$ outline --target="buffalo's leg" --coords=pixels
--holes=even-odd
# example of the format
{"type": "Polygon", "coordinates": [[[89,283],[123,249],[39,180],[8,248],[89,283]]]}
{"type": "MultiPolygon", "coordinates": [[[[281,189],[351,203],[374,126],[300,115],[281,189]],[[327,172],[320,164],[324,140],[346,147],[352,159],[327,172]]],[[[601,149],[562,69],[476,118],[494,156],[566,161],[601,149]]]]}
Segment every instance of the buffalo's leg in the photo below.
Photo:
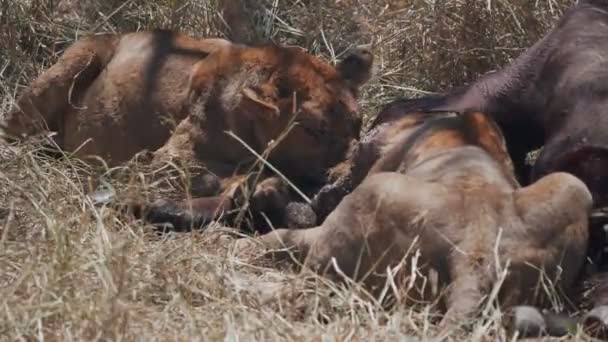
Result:
{"type": "Polygon", "coordinates": [[[182,231],[201,228],[218,219],[223,214],[232,209],[232,203],[229,198],[222,196],[216,196],[212,197],[205,197],[193,199],[187,203],[178,203],[166,200],[157,200],[144,210],[143,218],[148,222],[154,224],[171,224],[174,230],[178,231],[182,231]]]}
{"type": "MultiPolygon", "coordinates": [[[[239,205],[242,201],[243,193],[240,187],[246,182],[242,180],[234,183],[219,196],[209,197],[201,197],[180,203],[167,200],[159,200],[149,207],[145,219],[152,223],[171,223],[176,230],[183,230],[204,225],[210,222],[223,218],[227,220],[232,220],[234,216],[232,212],[238,211],[239,205]]],[[[303,225],[311,225],[315,218],[314,213],[308,204],[289,203],[289,192],[283,181],[275,177],[270,177],[257,184],[251,197],[249,208],[253,215],[253,231],[267,231],[272,227],[268,227],[267,218],[272,226],[277,225],[284,226],[286,222],[292,224],[297,228],[303,225]]]]}
{"type": "Polygon", "coordinates": [[[238,187],[238,183],[235,183],[216,196],[195,197],[189,200],[178,202],[166,199],[158,199],[149,205],[145,205],[139,216],[149,223],[160,225],[170,224],[174,230],[180,231],[184,231],[196,228],[201,228],[229,214],[235,207],[234,197],[238,187]]]}

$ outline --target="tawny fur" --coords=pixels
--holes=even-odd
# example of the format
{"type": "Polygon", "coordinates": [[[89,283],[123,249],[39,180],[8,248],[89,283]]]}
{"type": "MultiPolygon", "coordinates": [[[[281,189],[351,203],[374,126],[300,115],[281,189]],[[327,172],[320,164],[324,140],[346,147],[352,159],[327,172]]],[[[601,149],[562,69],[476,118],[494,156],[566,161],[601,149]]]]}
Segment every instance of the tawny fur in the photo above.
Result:
{"type": "MultiPolygon", "coordinates": [[[[441,302],[445,311],[444,322],[462,321],[475,314],[498,281],[500,272],[509,263],[509,271],[497,298],[506,307],[523,304],[546,305],[550,303],[542,287],[541,274],[569,296],[584,260],[588,236],[587,217],[592,205],[590,192],[582,181],[567,173],[553,173],[522,189],[516,180],[501,132],[493,122],[481,113],[466,113],[462,115],[411,113],[378,125],[375,137],[360,144],[374,144],[365,148],[360,145],[350,170],[364,175],[360,184],[354,183],[355,188],[318,227],[302,230],[277,230],[261,237],[260,241],[271,250],[287,246],[298,252],[305,264],[320,272],[339,277],[339,272],[360,282],[374,294],[379,295],[387,282],[386,270],[406,261],[394,277],[406,303],[436,301],[443,287],[447,291],[441,302]],[[417,250],[420,254],[417,263],[419,273],[414,280],[411,272],[417,250]],[[439,290],[432,291],[431,273],[437,274],[434,283],[439,290]],[[340,272],[331,264],[334,257],[340,272]]],[[[240,248],[251,246],[247,241],[240,248]]]]}
{"type": "MultiPolygon", "coordinates": [[[[30,84],[20,96],[15,109],[9,113],[0,125],[8,136],[18,138],[50,130],[58,132],[56,140],[60,147],[81,157],[99,156],[111,165],[126,161],[142,150],[153,151],[155,163],[177,158],[198,162],[223,180],[248,171],[255,158],[239,141],[225,133],[231,131],[260,154],[282,135],[293,121],[297,123],[272,151],[267,160],[299,187],[323,183],[328,169],[345,158],[347,149],[358,138],[361,122],[356,98],[359,87],[369,79],[373,56],[367,51],[355,50],[336,67],[298,48],[273,45],[251,47],[232,43],[222,39],[199,39],[171,31],[154,31],[118,35],[108,34],[85,37],[69,47],[58,61],[30,84]]],[[[227,193],[232,185],[232,181],[224,183],[218,194],[227,193]]]]}

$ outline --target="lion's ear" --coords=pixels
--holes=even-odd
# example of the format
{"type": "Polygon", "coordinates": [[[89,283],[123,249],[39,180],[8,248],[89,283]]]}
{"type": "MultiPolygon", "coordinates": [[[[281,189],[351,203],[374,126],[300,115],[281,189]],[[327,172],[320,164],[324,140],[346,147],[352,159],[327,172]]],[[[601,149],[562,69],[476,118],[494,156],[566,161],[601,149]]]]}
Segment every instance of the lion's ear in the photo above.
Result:
{"type": "Polygon", "coordinates": [[[249,87],[242,88],[242,93],[245,99],[247,99],[252,102],[256,105],[260,107],[263,112],[269,112],[274,119],[280,115],[280,110],[276,104],[270,100],[267,99],[261,94],[257,91],[249,87]]]}

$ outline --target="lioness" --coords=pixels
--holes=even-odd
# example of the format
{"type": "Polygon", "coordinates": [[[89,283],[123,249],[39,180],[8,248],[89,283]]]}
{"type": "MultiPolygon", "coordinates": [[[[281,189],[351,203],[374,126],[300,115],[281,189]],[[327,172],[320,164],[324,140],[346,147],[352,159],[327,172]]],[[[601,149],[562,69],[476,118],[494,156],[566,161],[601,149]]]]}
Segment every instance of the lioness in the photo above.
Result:
{"type": "MultiPolygon", "coordinates": [[[[359,184],[358,176],[352,177],[354,190],[340,201],[336,209],[317,227],[300,230],[279,229],[260,237],[259,241],[270,250],[278,250],[285,246],[294,250],[304,264],[316,270],[341,279],[343,275],[359,281],[372,293],[379,296],[389,287],[387,272],[391,271],[395,286],[405,303],[434,302],[445,287],[447,292],[440,302],[445,314],[442,322],[464,322],[475,314],[500,280],[503,270],[508,269],[497,297],[504,307],[519,305],[548,305],[548,297],[543,288],[543,280],[549,280],[567,296],[571,294],[585,257],[588,235],[588,214],[592,206],[591,194],[583,182],[568,173],[550,173],[527,187],[519,187],[501,131],[491,119],[479,112],[453,113],[406,113],[392,117],[390,110],[384,112],[353,155],[352,166],[348,172],[363,175],[359,184]]],[[[244,240],[237,248],[252,247],[251,240],[244,240]]],[[[273,255],[286,256],[286,251],[278,251],[273,255]]]]}
{"type": "MultiPolygon", "coordinates": [[[[78,40],[66,50],[58,61],[30,84],[21,94],[14,109],[5,116],[0,125],[7,137],[20,138],[48,130],[57,132],[55,139],[60,147],[81,157],[100,156],[112,165],[126,161],[142,150],[154,151],[154,161],[179,158],[198,161],[223,182],[202,196],[219,196],[220,200],[206,201],[207,211],[212,218],[221,211],[220,207],[234,195],[236,186],[243,178],[236,177],[246,171],[255,158],[245,145],[260,153],[287,131],[289,131],[272,150],[267,160],[296,185],[304,189],[322,184],[328,169],[343,159],[352,141],[358,139],[361,123],[356,99],[359,87],[369,79],[374,56],[366,49],[355,49],[335,67],[299,48],[270,44],[254,47],[236,44],[222,39],[198,39],[177,32],[159,30],[151,32],[93,35],[78,40]],[[242,142],[228,135],[227,130],[239,137],[242,142]]],[[[278,188],[270,186],[281,181],[267,181],[259,190],[263,194],[253,197],[263,202],[270,197],[283,197],[286,187],[278,188]]],[[[155,206],[158,216],[172,217],[164,207],[155,206]]],[[[253,207],[269,207],[266,203],[253,203],[253,207]]]]}

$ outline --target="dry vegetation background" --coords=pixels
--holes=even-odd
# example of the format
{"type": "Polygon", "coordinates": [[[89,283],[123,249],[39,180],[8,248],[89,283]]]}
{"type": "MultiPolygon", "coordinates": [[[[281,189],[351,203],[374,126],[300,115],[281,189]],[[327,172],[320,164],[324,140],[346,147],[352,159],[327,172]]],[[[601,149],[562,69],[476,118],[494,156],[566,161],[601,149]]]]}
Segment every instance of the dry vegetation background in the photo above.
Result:
{"type": "MultiPolygon", "coordinates": [[[[375,340],[434,337],[429,308],[414,310],[402,307],[386,312],[356,288],[341,287],[309,275],[273,270],[235,257],[228,229],[216,227],[205,232],[157,235],[140,222],[132,221],[108,209],[94,208],[84,195],[90,189],[85,175],[94,175],[129,193],[147,194],[155,186],[149,172],[135,164],[112,170],[95,170],[72,159],[49,159],[38,154],[36,144],[28,144],[0,154],[0,340],[90,340],[192,340],[263,340],[267,339],[320,340],[375,340]]],[[[540,37],[573,1],[565,0],[246,0],[249,17],[245,32],[251,41],[270,39],[283,43],[298,44],[333,61],[351,45],[375,41],[376,73],[365,90],[362,102],[367,117],[375,114],[379,107],[397,96],[415,96],[471,81],[481,73],[501,67],[540,37]]],[[[0,113],[7,110],[21,87],[52,63],[73,40],[88,32],[140,30],[160,27],[184,30],[198,36],[229,34],[214,0],[0,0],[0,113]]],[[[498,323],[500,310],[489,310],[484,318],[474,324],[469,336],[447,334],[438,338],[468,340],[506,338],[498,323]]]]}

